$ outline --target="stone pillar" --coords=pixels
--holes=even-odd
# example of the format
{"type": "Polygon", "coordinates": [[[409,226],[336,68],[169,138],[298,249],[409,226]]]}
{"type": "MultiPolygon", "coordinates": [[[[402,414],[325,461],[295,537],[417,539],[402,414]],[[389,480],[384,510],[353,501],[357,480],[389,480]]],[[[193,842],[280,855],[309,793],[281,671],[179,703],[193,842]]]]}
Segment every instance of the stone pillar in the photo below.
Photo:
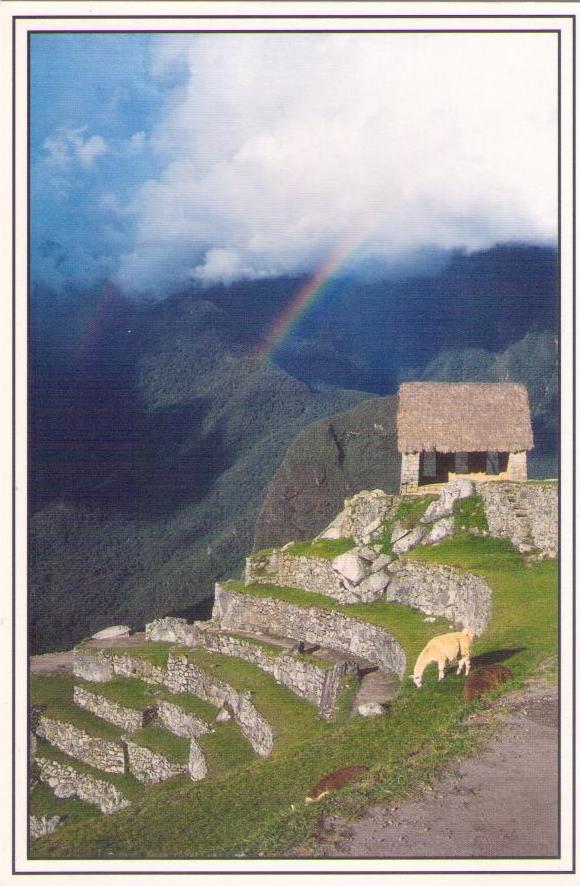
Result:
{"type": "Polygon", "coordinates": [[[526,451],[522,451],[518,452],[509,452],[507,469],[508,479],[514,481],[527,481],[527,455],[526,451]]]}
{"type": "Polygon", "coordinates": [[[401,476],[401,486],[400,488],[401,494],[416,491],[419,483],[420,459],[420,453],[402,453],[401,476]]]}

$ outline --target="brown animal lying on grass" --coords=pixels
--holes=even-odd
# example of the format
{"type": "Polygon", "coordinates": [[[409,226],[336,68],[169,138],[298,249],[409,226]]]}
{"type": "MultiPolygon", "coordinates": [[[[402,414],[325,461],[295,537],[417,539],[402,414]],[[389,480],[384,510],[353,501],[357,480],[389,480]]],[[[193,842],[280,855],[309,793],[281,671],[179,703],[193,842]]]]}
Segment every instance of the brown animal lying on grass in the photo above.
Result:
{"type": "Polygon", "coordinates": [[[360,775],[368,770],[368,766],[356,766],[352,765],[341,769],[324,776],[317,781],[310,795],[305,798],[305,803],[311,803],[316,802],[331,791],[339,789],[356,780],[360,775]]]}
{"type": "Polygon", "coordinates": [[[464,685],[464,699],[470,701],[476,699],[498,687],[512,678],[512,674],[508,668],[499,664],[479,668],[473,671],[468,677],[464,685]]]}

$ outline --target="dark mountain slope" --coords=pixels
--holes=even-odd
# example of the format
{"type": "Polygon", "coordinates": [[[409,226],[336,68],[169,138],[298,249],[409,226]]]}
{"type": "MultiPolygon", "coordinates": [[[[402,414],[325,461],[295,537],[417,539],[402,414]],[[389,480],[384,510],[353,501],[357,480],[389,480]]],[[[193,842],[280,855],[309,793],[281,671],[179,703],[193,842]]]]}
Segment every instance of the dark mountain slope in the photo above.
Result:
{"type": "Polygon", "coordinates": [[[304,430],[291,445],[270,484],[256,527],[254,542],[255,549],[313,537],[321,531],[342,508],[344,499],[364,489],[380,488],[392,492],[399,492],[401,456],[397,453],[396,430],[397,396],[370,399],[351,410],[325,418],[304,430]]]}
{"type": "Polygon", "coordinates": [[[274,365],[257,362],[236,340],[236,329],[224,312],[209,303],[183,298],[119,318],[120,305],[108,311],[116,316],[109,325],[101,318],[99,332],[92,337],[88,357],[80,361],[69,393],[77,405],[70,413],[75,423],[71,428],[66,410],[62,425],[37,409],[35,476],[46,478],[41,487],[54,490],[55,470],[62,494],[39,509],[30,522],[31,643],[35,652],[65,646],[110,623],[127,620],[133,626],[169,611],[189,607],[211,594],[214,580],[234,572],[251,546],[254,526],[265,488],[297,431],[323,416],[361,401],[363,393],[337,390],[315,392],[274,365]],[[122,361],[127,367],[126,373],[108,371],[122,361]],[[53,445],[46,447],[47,434],[53,445]]]}

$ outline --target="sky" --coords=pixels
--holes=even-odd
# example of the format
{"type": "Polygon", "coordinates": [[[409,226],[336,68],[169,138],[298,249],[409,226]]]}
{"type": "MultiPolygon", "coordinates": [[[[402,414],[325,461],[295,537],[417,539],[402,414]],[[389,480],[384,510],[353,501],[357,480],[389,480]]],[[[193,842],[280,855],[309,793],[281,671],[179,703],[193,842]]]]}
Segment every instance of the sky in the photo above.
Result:
{"type": "Polygon", "coordinates": [[[557,232],[557,48],[554,34],[371,35],[367,34],[172,35],[150,34],[34,34],[31,39],[31,248],[33,281],[56,291],[110,280],[130,297],[161,298],[182,287],[315,273],[339,253],[344,271],[385,275],[431,251],[483,249],[502,242],[555,243],[557,232]]]}

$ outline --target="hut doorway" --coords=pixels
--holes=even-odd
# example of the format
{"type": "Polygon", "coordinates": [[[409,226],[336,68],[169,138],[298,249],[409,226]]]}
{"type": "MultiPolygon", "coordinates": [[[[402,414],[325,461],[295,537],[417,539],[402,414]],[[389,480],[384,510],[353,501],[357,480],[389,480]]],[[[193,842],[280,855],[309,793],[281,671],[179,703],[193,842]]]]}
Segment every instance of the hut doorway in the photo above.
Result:
{"type": "Polygon", "coordinates": [[[450,474],[479,475],[497,476],[506,472],[508,468],[509,452],[490,452],[486,451],[441,453],[436,451],[421,452],[420,458],[419,477],[419,486],[448,482],[450,474]]]}

